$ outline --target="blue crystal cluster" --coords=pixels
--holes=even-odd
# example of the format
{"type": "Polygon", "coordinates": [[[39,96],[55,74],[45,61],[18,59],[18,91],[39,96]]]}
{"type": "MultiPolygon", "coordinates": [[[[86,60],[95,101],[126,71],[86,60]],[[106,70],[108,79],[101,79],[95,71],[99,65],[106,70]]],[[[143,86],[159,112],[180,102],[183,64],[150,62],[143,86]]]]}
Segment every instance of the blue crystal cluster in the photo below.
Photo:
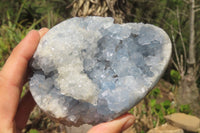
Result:
{"type": "Polygon", "coordinates": [[[93,17],[86,17],[84,18],[75,18],[69,19],[55,26],[42,38],[38,47],[32,59],[31,66],[34,73],[30,81],[30,89],[35,100],[41,109],[48,113],[52,118],[65,124],[78,126],[85,123],[94,125],[102,122],[111,120],[117,117],[127,111],[139,102],[152,88],[158,81],[165,69],[169,61],[171,53],[171,43],[167,34],[161,29],[153,25],[140,23],[113,24],[113,18],[93,17]]]}

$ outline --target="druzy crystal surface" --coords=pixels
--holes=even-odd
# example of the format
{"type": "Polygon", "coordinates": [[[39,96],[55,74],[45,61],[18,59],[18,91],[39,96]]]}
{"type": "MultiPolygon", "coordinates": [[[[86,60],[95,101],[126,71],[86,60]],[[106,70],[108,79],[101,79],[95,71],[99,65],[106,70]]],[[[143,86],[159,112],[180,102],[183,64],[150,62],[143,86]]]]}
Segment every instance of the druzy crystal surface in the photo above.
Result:
{"type": "Polygon", "coordinates": [[[153,25],[140,23],[114,24],[112,18],[94,17],[90,17],[80,18],[76,17],[62,22],[51,29],[45,35],[41,40],[31,62],[31,66],[34,73],[30,80],[30,89],[33,96],[39,107],[52,117],[52,118],[65,124],[78,126],[82,124],[97,124],[101,122],[112,120],[127,111],[141,100],[149,92],[159,79],[167,66],[171,53],[171,43],[167,34],[161,29],[153,25]]]}

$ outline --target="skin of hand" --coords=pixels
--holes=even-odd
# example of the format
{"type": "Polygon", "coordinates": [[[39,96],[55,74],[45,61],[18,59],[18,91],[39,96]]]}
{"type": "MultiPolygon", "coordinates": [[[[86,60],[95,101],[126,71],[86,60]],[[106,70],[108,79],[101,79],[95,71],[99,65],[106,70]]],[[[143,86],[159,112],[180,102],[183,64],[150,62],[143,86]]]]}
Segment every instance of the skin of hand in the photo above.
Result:
{"type": "MultiPolygon", "coordinates": [[[[43,28],[38,31],[34,30],[30,31],[27,35],[14,49],[3,67],[0,72],[0,133],[20,133],[22,129],[26,126],[26,123],[29,117],[30,112],[31,112],[36,104],[29,90],[24,97],[20,99],[21,94],[23,85],[26,83],[27,79],[28,67],[28,63],[35,51],[38,45],[40,39],[48,30],[47,28],[43,28]]],[[[134,122],[134,117],[130,114],[126,114],[112,121],[100,124],[90,129],[87,133],[119,133],[131,126],[134,122]]]]}

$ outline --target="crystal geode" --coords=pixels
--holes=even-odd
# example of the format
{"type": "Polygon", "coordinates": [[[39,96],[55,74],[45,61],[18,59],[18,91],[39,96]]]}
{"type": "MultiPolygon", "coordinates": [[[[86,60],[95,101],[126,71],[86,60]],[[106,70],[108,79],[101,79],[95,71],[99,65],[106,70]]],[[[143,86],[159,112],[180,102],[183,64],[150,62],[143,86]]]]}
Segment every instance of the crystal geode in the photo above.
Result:
{"type": "Polygon", "coordinates": [[[30,80],[30,90],[35,100],[39,107],[54,119],[65,124],[78,126],[86,123],[94,125],[102,122],[111,120],[126,112],[140,101],[154,86],[158,81],[165,69],[169,61],[171,53],[171,43],[167,34],[161,29],[153,25],[140,23],[113,24],[113,19],[108,17],[90,17],[80,18],[76,17],[63,22],[50,29],[41,40],[31,62],[31,66],[34,73],[30,80]]]}

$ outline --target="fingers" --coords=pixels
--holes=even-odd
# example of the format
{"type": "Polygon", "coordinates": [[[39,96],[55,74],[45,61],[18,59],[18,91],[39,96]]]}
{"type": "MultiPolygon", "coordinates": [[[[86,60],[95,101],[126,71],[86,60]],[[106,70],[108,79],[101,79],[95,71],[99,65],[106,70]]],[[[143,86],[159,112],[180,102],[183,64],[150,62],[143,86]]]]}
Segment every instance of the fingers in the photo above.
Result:
{"type": "Polygon", "coordinates": [[[100,124],[96,126],[95,126],[88,131],[88,133],[120,133],[125,130],[133,124],[135,119],[133,115],[129,114],[126,114],[112,121],[100,124]]]}
{"type": "Polygon", "coordinates": [[[0,72],[0,118],[0,122],[6,124],[6,123],[10,123],[13,121],[18,106],[20,94],[21,90],[19,89],[22,85],[21,84],[26,71],[27,65],[29,60],[33,54],[38,44],[40,37],[39,33],[37,31],[33,30],[34,31],[29,32],[27,36],[18,44],[6,62],[6,63],[0,72]]]}
{"type": "Polygon", "coordinates": [[[14,86],[21,87],[24,79],[28,63],[28,62],[34,53],[36,49],[40,39],[48,30],[47,28],[44,28],[39,31],[39,32],[34,30],[30,31],[26,37],[16,46],[2,69],[1,73],[4,78],[8,81],[8,83],[14,86]]]}
{"type": "Polygon", "coordinates": [[[43,28],[39,30],[40,38],[41,38],[50,30],[47,28],[43,28]]]}
{"type": "Polygon", "coordinates": [[[41,29],[39,32],[35,30],[30,31],[26,37],[16,46],[8,59],[0,72],[0,123],[0,127],[7,127],[7,128],[11,127],[15,117],[15,114],[17,110],[21,91],[22,84],[25,76],[26,74],[28,62],[34,53],[36,49],[40,39],[40,36],[42,36],[48,31],[45,27],[45,29],[41,29]]]}
{"type": "Polygon", "coordinates": [[[2,67],[1,76],[8,82],[6,83],[16,87],[21,87],[23,82],[23,81],[26,71],[29,59],[31,58],[35,51],[39,42],[40,38],[39,32],[35,30],[31,30],[26,37],[15,47],[10,56],[6,62],[3,68],[2,67]]]}
{"type": "MultiPolygon", "coordinates": [[[[20,130],[22,130],[25,126],[31,112],[36,104],[30,92],[31,91],[28,91],[25,96],[24,96],[20,102],[20,104],[19,104],[15,119],[16,123],[16,127],[20,130]]],[[[40,30],[39,31],[40,38],[45,35],[45,34],[48,30],[47,28],[43,28],[40,30]]]]}

